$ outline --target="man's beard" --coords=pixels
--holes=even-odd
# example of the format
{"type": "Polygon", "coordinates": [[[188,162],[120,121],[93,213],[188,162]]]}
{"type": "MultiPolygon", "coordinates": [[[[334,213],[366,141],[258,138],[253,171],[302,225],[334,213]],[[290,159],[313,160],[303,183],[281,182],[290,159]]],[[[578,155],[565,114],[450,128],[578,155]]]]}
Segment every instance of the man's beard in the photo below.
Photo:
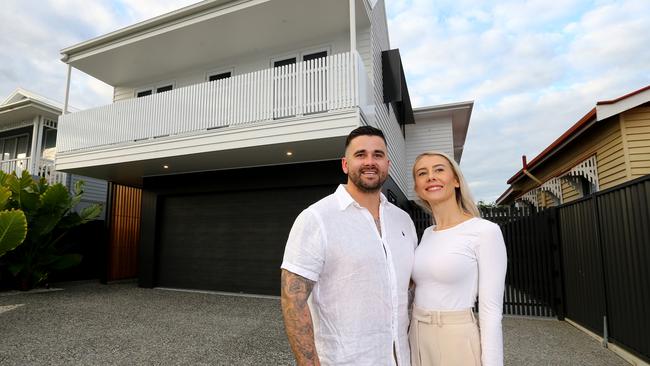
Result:
{"type": "Polygon", "coordinates": [[[367,169],[361,169],[353,172],[351,170],[348,174],[349,180],[361,191],[365,193],[374,193],[380,190],[383,184],[387,178],[387,173],[383,173],[378,170],[376,170],[378,176],[378,180],[373,182],[367,182],[363,180],[361,171],[367,169]]]}

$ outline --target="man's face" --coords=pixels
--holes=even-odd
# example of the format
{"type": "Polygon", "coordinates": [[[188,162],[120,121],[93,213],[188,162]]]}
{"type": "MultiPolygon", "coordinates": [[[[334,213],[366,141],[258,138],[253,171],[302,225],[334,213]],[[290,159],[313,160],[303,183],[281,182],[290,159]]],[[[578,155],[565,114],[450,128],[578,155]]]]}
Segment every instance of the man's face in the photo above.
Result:
{"type": "Polygon", "coordinates": [[[351,140],[342,160],[342,166],[343,170],[348,176],[348,184],[352,184],[358,188],[361,192],[371,193],[379,191],[387,178],[389,166],[390,162],[387,155],[387,147],[382,138],[377,136],[359,136],[351,140]]]}

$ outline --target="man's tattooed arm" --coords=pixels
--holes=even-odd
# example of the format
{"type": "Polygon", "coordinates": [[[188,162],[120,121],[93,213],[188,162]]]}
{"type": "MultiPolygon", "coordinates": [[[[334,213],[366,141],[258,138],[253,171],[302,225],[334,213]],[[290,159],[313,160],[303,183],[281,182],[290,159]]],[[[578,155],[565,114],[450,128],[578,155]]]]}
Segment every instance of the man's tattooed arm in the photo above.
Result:
{"type": "Polygon", "coordinates": [[[320,365],[315,345],[312,318],[308,307],[307,300],[313,288],[314,282],[303,277],[283,269],[281,276],[281,303],[285,326],[286,331],[291,348],[295,356],[298,366],[309,365],[320,365]]]}

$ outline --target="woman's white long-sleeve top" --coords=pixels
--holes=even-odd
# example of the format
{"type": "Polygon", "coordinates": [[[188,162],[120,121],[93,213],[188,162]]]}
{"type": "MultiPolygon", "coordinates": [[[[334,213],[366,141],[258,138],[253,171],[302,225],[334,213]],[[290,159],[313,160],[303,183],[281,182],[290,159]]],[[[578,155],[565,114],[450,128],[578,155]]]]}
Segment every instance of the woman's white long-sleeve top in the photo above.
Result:
{"type": "Polygon", "coordinates": [[[412,277],[416,285],[415,298],[415,305],[426,310],[449,311],[473,308],[478,295],[479,303],[479,322],[481,342],[482,366],[503,365],[502,313],[505,277],[507,265],[507,257],[503,237],[498,225],[480,218],[472,218],[451,228],[437,231],[432,227],[427,228],[416,251],[412,277]]]}

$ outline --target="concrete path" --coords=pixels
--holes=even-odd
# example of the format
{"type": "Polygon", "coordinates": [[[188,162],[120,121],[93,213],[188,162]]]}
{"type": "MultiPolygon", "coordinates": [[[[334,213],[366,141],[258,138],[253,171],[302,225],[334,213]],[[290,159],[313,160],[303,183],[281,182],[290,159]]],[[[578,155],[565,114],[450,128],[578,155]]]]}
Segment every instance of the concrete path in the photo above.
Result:
{"type": "MultiPolygon", "coordinates": [[[[284,333],[278,299],[241,297],[211,294],[142,289],[131,283],[104,285],[93,283],[63,284],[64,290],[16,294],[0,293],[0,365],[292,365],[293,361],[284,333]]],[[[628,365],[624,360],[600,346],[598,342],[566,323],[554,320],[541,320],[518,318],[506,318],[504,324],[506,365],[628,365]]]]}

